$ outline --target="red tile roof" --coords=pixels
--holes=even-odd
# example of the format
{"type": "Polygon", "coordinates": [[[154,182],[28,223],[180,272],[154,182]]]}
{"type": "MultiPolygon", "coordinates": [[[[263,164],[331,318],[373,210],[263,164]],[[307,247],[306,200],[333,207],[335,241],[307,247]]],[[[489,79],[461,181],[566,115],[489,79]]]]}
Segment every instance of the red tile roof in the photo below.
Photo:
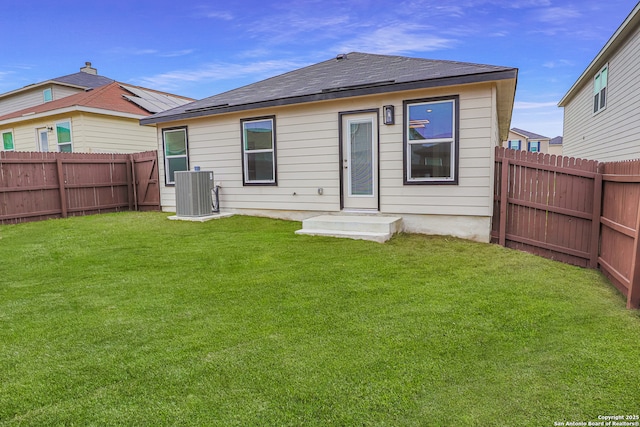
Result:
{"type": "Polygon", "coordinates": [[[123,89],[118,82],[114,82],[107,85],[88,91],[72,95],[56,100],[0,116],[0,121],[14,118],[18,118],[31,113],[35,114],[49,112],[74,106],[94,108],[122,113],[126,113],[144,116],[151,116],[149,112],[124,98],[123,95],[132,95],[131,93],[123,89]]]}

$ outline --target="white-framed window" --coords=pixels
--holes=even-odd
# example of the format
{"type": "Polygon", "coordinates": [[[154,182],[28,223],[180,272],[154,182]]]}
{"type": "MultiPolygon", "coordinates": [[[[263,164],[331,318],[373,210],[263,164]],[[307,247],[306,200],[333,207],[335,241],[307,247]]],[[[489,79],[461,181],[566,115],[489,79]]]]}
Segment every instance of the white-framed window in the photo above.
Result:
{"type": "Polygon", "coordinates": [[[65,120],[56,123],[56,128],[55,128],[57,140],[57,151],[62,152],[73,152],[72,134],[71,125],[71,120],[65,120]]]}
{"type": "Polygon", "coordinates": [[[49,102],[53,100],[53,97],[52,88],[47,88],[43,90],[43,102],[49,102]]]}
{"type": "Polygon", "coordinates": [[[277,185],[276,178],[276,157],[275,116],[247,119],[241,119],[242,136],[243,176],[243,181],[245,185],[277,185]]]}
{"type": "Polygon", "coordinates": [[[15,151],[15,147],[14,140],[13,131],[9,129],[10,130],[4,130],[0,132],[2,139],[2,144],[3,142],[2,149],[4,151],[15,151]]]}
{"type": "Polygon", "coordinates": [[[594,78],[594,101],[593,105],[594,107],[593,112],[594,114],[606,108],[607,102],[607,95],[608,73],[608,63],[598,72],[594,78]]]}
{"type": "Polygon", "coordinates": [[[458,118],[459,100],[458,96],[404,101],[404,131],[405,151],[404,155],[405,167],[405,184],[457,184],[458,170],[458,135],[459,123],[458,118]]]}
{"type": "Polygon", "coordinates": [[[163,140],[165,164],[165,183],[169,185],[175,185],[175,171],[189,171],[188,160],[188,146],[187,127],[181,127],[179,128],[173,128],[163,129],[163,140]]]}
{"type": "Polygon", "coordinates": [[[530,141],[528,144],[528,151],[533,152],[540,152],[540,142],[538,141],[530,141]]]}
{"type": "Polygon", "coordinates": [[[521,148],[521,140],[509,140],[508,143],[508,147],[509,149],[520,150],[521,148]]]}

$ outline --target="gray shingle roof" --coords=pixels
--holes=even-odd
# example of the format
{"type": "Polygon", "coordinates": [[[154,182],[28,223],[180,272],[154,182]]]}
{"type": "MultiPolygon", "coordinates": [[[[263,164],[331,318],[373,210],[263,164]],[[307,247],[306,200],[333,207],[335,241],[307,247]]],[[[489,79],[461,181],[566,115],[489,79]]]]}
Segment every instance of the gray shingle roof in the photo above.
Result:
{"type": "Polygon", "coordinates": [[[563,141],[563,137],[562,136],[559,136],[552,138],[549,143],[551,145],[562,145],[563,141]]]}
{"type": "Polygon", "coordinates": [[[516,68],[449,61],[370,54],[354,52],[286,73],[163,112],[142,120],[143,124],[157,123],[179,119],[204,116],[263,107],[292,104],[387,92],[474,82],[515,78],[517,74],[516,68]]]}
{"type": "Polygon", "coordinates": [[[103,76],[86,73],[81,71],[76,73],[52,79],[50,80],[54,81],[88,88],[95,88],[109,84],[115,81],[103,76]]]}
{"type": "Polygon", "coordinates": [[[551,139],[548,137],[544,136],[531,132],[516,128],[512,128],[511,130],[528,138],[529,139],[551,139]]]}

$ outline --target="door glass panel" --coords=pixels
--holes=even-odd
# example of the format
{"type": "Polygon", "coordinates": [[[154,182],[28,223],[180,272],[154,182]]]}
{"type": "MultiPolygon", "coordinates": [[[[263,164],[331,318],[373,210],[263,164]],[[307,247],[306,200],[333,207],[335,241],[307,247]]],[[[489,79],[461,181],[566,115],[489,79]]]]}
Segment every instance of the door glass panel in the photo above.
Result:
{"type": "Polygon", "coordinates": [[[372,137],[372,122],[362,122],[360,123],[350,123],[350,157],[351,161],[350,168],[350,187],[351,195],[364,195],[369,196],[373,195],[373,160],[372,137]]]}
{"type": "Polygon", "coordinates": [[[40,151],[44,152],[48,152],[49,151],[48,144],[48,135],[47,130],[43,130],[39,132],[40,151]]]}

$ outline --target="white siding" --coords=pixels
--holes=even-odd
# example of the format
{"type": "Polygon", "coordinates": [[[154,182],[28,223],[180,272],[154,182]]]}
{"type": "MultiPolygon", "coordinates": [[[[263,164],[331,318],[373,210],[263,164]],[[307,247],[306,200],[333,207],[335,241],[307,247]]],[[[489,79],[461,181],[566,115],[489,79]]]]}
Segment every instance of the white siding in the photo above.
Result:
{"type": "MultiPolygon", "coordinates": [[[[480,217],[483,229],[474,233],[487,240],[492,209],[493,159],[494,147],[499,144],[495,89],[493,84],[487,83],[356,98],[235,113],[158,125],[159,151],[162,160],[162,128],[188,125],[189,157],[190,168],[197,165],[203,170],[214,170],[215,180],[221,184],[220,203],[222,210],[252,210],[334,212],[340,211],[339,113],[376,108],[382,113],[382,105],[395,105],[396,125],[384,125],[380,116],[380,212],[390,214],[443,215],[454,217],[480,217]],[[403,185],[403,101],[449,95],[460,95],[459,185],[403,185]],[[278,186],[242,186],[241,134],[240,119],[276,115],[277,171],[278,186]],[[323,195],[318,195],[318,188],[323,188],[323,195]]],[[[170,211],[175,209],[175,188],[164,186],[164,163],[160,161],[161,199],[163,209],[170,211]]]]}
{"type": "Polygon", "coordinates": [[[37,128],[50,127],[55,129],[49,133],[49,151],[56,151],[57,142],[55,128],[57,122],[70,119],[71,123],[72,140],[74,152],[115,153],[128,153],[153,150],[157,147],[156,130],[153,126],[140,126],[138,119],[129,119],[85,113],[69,113],[13,124],[15,151],[37,151],[38,147],[37,140],[37,128]]]}
{"type": "Polygon", "coordinates": [[[74,152],[107,153],[129,153],[154,150],[157,145],[155,126],[140,126],[139,120],[94,114],[84,113],[76,116],[73,125],[74,152]]]}
{"type": "Polygon", "coordinates": [[[607,91],[607,105],[605,109],[593,115],[593,81],[589,80],[564,108],[564,135],[562,151],[564,155],[605,161],[635,159],[640,158],[640,122],[637,118],[640,102],[640,26],[625,42],[623,46],[608,60],[609,65],[607,91]]]}
{"type": "Polygon", "coordinates": [[[44,89],[48,88],[52,88],[53,98],[55,100],[81,92],[81,89],[66,87],[68,86],[50,85],[46,85],[27,91],[22,92],[0,99],[0,115],[4,115],[16,111],[39,105],[44,103],[43,94],[44,89]]]}

